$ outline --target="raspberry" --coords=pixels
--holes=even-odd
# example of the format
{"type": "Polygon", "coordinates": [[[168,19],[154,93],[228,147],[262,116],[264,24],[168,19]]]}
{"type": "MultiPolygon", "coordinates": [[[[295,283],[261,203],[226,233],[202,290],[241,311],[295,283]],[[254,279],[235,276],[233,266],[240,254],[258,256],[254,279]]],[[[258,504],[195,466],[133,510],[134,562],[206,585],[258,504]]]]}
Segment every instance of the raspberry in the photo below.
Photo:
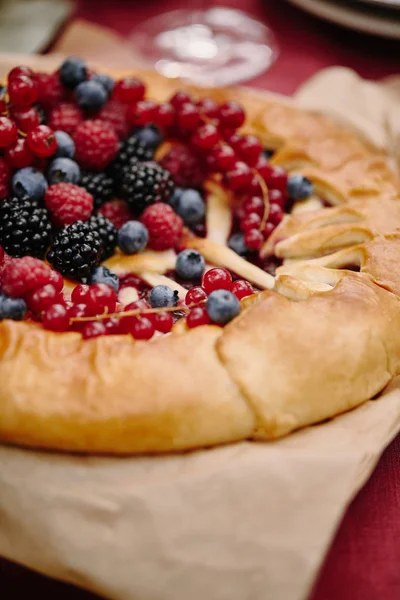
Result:
{"type": "Polygon", "coordinates": [[[61,103],[65,95],[65,91],[57,75],[58,74],[36,73],[34,77],[38,87],[38,103],[46,109],[49,110],[61,103]]]}
{"type": "Polygon", "coordinates": [[[106,218],[119,230],[125,223],[134,218],[132,213],[129,208],[128,204],[124,201],[120,200],[115,200],[103,204],[99,211],[106,218]]]}
{"type": "Polygon", "coordinates": [[[119,138],[124,138],[128,136],[131,128],[127,118],[128,105],[114,99],[111,99],[103,106],[97,115],[96,118],[111,125],[114,129],[119,138]]]}
{"type": "Polygon", "coordinates": [[[8,194],[8,186],[10,181],[11,173],[11,169],[7,162],[2,158],[0,158],[0,199],[6,198],[8,194]]]}
{"type": "Polygon", "coordinates": [[[170,172],[175,183],[177,185],[181,187],[188,187],[195,188],[200,187],[204,180],[206,175],[205,168],[197,156],[188,148],[182,145],[175,145],[160,161],[161,166],[170,172]]]}
{"type": "Polygon", "coordinates": [[[3,251],[4,253],[0,266],[0,290],[2,290],[3,277],[3,273],[7,265],[13,260],[15,260],[13,258],[3,251]]]}
{"type": "Polygon", "coordinates": [[[117,155],[119,148],[119,144],[117,136],[112,126],[99,120],[89,120],[79,125],[74,135],[74,140],[76,148],[76,158],[81,165],[85,168],[97,170],[103,170],[117,155]]]}
{"type": "Polygon", "coordinates": [[[71,183],[59,183],[50,186],[47,190],[44,199],[45,206],[49,211],[52,219],[56,226],[60,227],[65,225],[69,225],[77,221],[85,221],[89,218],[93,208],[93,197],[83,188],[71,183]]]}
{"type": "Polygon", "coordinates": [[[38,259],[26,255],[25,257],[12,259],[5,265],[2,275],[2,289],[4,293],[13,298],[23,298],[29,291],[34,290],[45,285],[51,281],[51,269],[45,263],[38,259]]]}
{"type": "Polygon", "coordinates": [[[71,103],[61,103],[53,109],[50,113],[48,121],[49,126],[55,131],[63,131],[71,135],[74,133],[77,128],[83,121],[83,113],[77,106],[71,103]]]}
{"type": "Polygon", "coordinates": [[[182,233],[183,225],[183,221],[173,210],[170,206],[160,202],[146,208],[141,217],[141,222],[147,227],[149,234],[149,241],[148,246],[155,250],[165,250],[174,247],[179,240],[182,233]]]}

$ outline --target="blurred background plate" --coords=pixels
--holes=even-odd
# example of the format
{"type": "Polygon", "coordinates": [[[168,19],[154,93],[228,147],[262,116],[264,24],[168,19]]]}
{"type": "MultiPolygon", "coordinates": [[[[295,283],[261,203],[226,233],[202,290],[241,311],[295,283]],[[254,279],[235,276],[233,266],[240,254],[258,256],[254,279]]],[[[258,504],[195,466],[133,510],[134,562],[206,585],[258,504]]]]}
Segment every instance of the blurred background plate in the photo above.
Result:
{"type": "MultiPolygon", "coordinates": [[[[392,10],[388,8],[384,9],[373,6],[347,0],[288,0],[293,4],[322,19],[365,33],[377,35],[388,38],[396,39],[400,39],[400,13],[396,10],[392,10]]],[[[389,0],[393,3],[394,0],[389,0]]]]}
{"type": "Polygon", "coordinates": [[[392,8],[400,10],[400,0],[356,0],[356,1],[369,4],[373,4],[384,8],[392,8]]]}

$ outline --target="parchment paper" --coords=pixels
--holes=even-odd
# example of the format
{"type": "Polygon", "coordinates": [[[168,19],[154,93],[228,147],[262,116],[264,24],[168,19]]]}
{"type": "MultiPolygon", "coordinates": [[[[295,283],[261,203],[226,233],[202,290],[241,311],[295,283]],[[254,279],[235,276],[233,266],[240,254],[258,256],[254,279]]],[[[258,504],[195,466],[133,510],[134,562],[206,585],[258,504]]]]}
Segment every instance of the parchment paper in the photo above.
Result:
{"type": "MultiPolygon", "coordinates": [[[[174,456],[113,459],[59,455],[0,446],[0,555],[51,576],[75,583],[110,598],[121,600],[301,600],[307,597],[330,542],[348,504],[369,476],[383,450],[400,429],[400,384],[400,379],[391,385],[381,397],[331,421],[301,431],[281,441],[272,443],[244,443],[174,456]]],[[[300,94],[300,102],[319,110],[324,107],[325,85],[331,86],[332,69],[304,87],[300,94]]],[[[345,87],[352,97],[358,93],[362,99],[354,103],[356,115],[343,114],[355,126],[360,127],[361,111],[367,108],[364,83],[360,81],[363,92],[358,91],[357,79],[345,72],[343,80],[342,101],[334,109],[351,106],[343,97],[345,87]]],[[[398,133],[388,133],[388,112],[379,104],[379,115],[369,130],[367,115],[362,130],[372,141],[378,131],[377,145],[386,146],[398,133]]],[[[396,83],[392,81],[389,94],[395,94],[396,83]]],[[[335,71],[336,85],[341,74],[335,71]]]]}

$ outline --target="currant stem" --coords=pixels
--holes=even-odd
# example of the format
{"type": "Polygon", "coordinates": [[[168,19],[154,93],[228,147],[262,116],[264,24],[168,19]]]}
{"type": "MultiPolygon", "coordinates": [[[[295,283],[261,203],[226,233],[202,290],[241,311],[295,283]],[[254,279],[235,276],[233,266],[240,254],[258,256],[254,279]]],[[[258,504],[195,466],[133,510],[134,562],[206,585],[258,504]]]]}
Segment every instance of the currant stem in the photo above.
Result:
{"type": "Polygon", "coordinates": [[[147,309],[138,309],[113,313],[105,313],[101,315],[84,317],[72,317],[69,322],[83,322],[99,320],[114,318],[119,318],[129,316],[142,316],[148,314],[154,314],[164,312],[183,312],[187,314],[190,312],[190,307],[184,306],[177,306],[173,307],[166,307],[147,309]]]}
{"type": "Polygon", "coordinates": [[[254,173],[257,178],[261,188],[263,196],[264,204],[264,213],[259,227],[260,231],[263,231],[268,219],[270,208],[268,188],[264,180],[258,171],[254,170],[254,173]]]}

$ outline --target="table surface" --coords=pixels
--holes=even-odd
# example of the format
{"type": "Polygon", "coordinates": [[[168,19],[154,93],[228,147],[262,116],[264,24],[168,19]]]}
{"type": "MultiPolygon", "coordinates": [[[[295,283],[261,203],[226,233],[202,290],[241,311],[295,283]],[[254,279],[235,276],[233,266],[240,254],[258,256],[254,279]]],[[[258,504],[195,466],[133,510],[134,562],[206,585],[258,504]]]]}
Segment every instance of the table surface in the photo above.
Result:
{"type": "MultiPolygon", "coordinates": [[[[385,452],[371,478],[351,504],[336,535],[321,571],[310,600],[398,600],[400,596],[400,545],[398,541],[400,534],[400,435],[385,452]]],[[[399,43],[357,34],[317,20],[280,0],[229,0],[220,4],[244,9],[273,28],[280,48],[280,55],[273,68],[250,83],[256,87],[291,95],[299,85],[318,70],[333,65],[343,65],[354,69],[363,77],[377,79],[399,72],[399,43]]],[[[139,0],[78,0],[75,16],[112,28],[124,35],[128,34],[137,23],[164,10],[178,8],[181,1],[139,0]]],[[[95,596],[68,585],[55,582],[0,559],[0,585],[3,591],[1,595],[6,600],[18,599],[28,592],[44,600],[95,600],[95,596]]]]}

